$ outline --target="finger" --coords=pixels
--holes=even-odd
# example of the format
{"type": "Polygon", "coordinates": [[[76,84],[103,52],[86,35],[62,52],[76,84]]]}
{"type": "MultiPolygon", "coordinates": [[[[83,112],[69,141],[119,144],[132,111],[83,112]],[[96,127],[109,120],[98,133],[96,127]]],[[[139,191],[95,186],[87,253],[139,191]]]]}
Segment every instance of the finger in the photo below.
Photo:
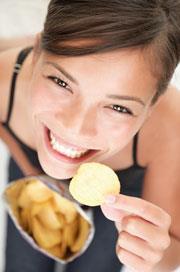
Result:
{"type": "Polygon", "coordinates": [[[154,249],[162,250],[166,249],[169,245],[170,243],[170,239],[167,231],[163,230],[156,226],[146,221],[139,217],[135,216],[127,216],[129,217],[125,217],[122,219],[121,226],[122,230],[123,230],[134,236],[138,237],[144,240],[150,244],[154,249]]]}
{"type": "Polygon", "coordinates": [[[115,226],[118,231],[119,234],[122,230],[122,226],[121,222],[115,222],[115,226]]]}
{"type": "Polygon", "coordinates": [[[119,236],[117,243],[117,244],[119,247],[124,249],[129,252],[134,253],[139,257],[150,263],[155,264],[159,262],[161,260],[162,256],[162,251],[155,250],[151,247],[150,247],[148,243],[141,239],[137,237],[131,235],[126,232],[122,231],[119,236]]]}
{"type": "Polygon", "coordinates": [[[105,203],[109,206],[118,209],[120,209],[127,212],[135,214],[154,224],[166,229],[170,226],[171,222],[171,218],[170,217],[164,210],[157,206],[145,200],[138,198],[124,195],[120,194],[120,195],[107,196],[105,200],[105,203]]]}
{"type": "Polygon", "coordinates": [[[107,205],[102,204],[101,207],[101,209],[103,213],[108,219],[113,221],[120,222],[124,216],[126,216],[130,214],[126,212],[119,209],[115,209],[107,205]]]}
{"type": "Polygon", "coordinates": [[[123,264],[128,268],[132,270],[134,272],[145,272],[152,271],[152,265],[147,262],[140,257],[126,250],[119,247],[118,246],[116,252],[118,257],[122,264],[123,264]]]}

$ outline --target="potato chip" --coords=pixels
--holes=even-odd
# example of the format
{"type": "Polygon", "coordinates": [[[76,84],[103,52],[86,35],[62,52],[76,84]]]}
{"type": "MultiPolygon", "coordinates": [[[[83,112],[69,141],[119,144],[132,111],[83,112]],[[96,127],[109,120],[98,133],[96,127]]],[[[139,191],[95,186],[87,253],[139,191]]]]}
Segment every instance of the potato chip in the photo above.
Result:
{"type": "Polygon", "coordinates": [[[60,245],[60,256],[59,254],[60,258],[65,259],[66,257],[67,249],[67,245],[65,240],[63,238],[62,241],[60,245]]]}
{"type": "Polygon", "coordinates": [[[22,209],[20,212],[20,220],[21,226],[22,226],[24,230],[28,231],[29,225],[29,219],[28,221],[29,214],[29,210],[27,209],[22,209]]]}
{"type": "Polygon", "coordinates": [[[20,223],[23,229],[29,233],[30,235],[32,232],[32,221],[31,214],[29,208],[25,208],[21,210],[20,213],[20,223]]]}
{"type": "Polygon", "coordinates": [[[51,198],[52,196],[52,191],[46,186],[41,182],[37,180],[33,180],[25,187],[24,191],[25,190],[28,197],[31,201],[38,202],[44,202],[51,198]]]}
{"type": "Polygon", "coordinates": [[[17,201],[19,207],[24,208],[28,208],[31,204],[32,202],[29,196],[29,194],[25,187],[22,191],[17,201]]]}
{"type": "Polygon", "coordinates": [[[78,235],[74,243],[71,247],[71,251],[73,252],[77,252],[82,248],[85,243],[85,242],[87,239],[89,231],[89,226],[90,228],[89,224],[84,218],[80,217],[79,218],[79,226],[78,235]]]}
{"type": "Polygon", "coordinates": [[[72,202],[56,193],[54,193],[53,196],[53,200],[55,211],[59,211],[64,214],[65,218],[67,222],[68,223],[72,222],[75,218],[77,214],[77,212],[75,206],[72,202]]]}
{"type": "Polygon", "coordinates": [[[59,219],[50,202],[46,203],[45,203],[42,208],[37,215],[37,217],[42,224],[46,227],[53,230],[61,228],[61,222],[59,222],[59,219]]]}
{"type": "Polygon", "coordinates": [[[51,248],[48,248],[47,251],[51,254],[59,258],[61,258],[61,244],[59,244],[51,248]]]}
{"type": "Polygon", "coordinates": [[[7,188],[5,193],[6,197],[7,198],[12,210],[14,215],[17,219],[19,222],[20,220],[20,215],[19,210],[20,212],[19,206],[17,201],[20,196],[21,193],[25,185],[23,182],[23,184],[19,182],[17,183],[9,184],[11,185],[7,188]]]}
{"type": "Polygon", "coordinates": [[[43,248],[49,248],[53,247],[58,244],[61,243],[62,239],[62,234],[61,230],[52,230],[48,229],[41,224],[39,220],[35,217],[33,217],[32,220],[32,230],[33,236],[38,244],[43,248]]]}
{"type": "Polygon", "coordinates": [[[41,209],[42,210],[44,206],[45,205],[49,202],[47,201],[41,203],[33,202],[32,203],[30,209],[32,217],[33,216],[35,216],[40,213],[41,209]]]}
{"type": "Polygon", "coordinates": [[[67,247],[64,241],[62,241],[62,243],[55,246],[51,248],[48,248],[47,251],[51,254],[61,259],[65,259],[66,255],[66,251],[67,247]]]}
{"type": "Polygon", "coordinates": [[[25,184],[19,183],[17,183],[12,185],[6,190],[6,194],[8,198],[10,198],[12,205],[18,206],[17,199],[19,199],[20,196],[22,192],[25,187],[25,184]]]}
{"type": "Polygon", "coordinates": [[[79,219],[77,216],[76,219],[69,224],[66,224],[66,225],[63,230],[63,239],[66,243],[69,248],[71,248],[75,242],[76,239],[78,235],[79,225],[79,219]]]}
{"type": "Polygon", "coordinates": [[[58,218],[60,226],[60,229],[63,229],[67,223],[65,220],[65,218],[63,214],[59,212],[56,213],[56,214],[58,218]]]}
{"type": "Polygon", "coordinates": [[[91,206],[95,206],[100,205],[103,203],[104,199],[105,196],[109,194],[118,194],[120,191],[120,183],[118,177],[114,171],[109,167],[105,165],[99,163],[95,163],[94,162],[90,163],[85,163],[80,166],[78,170],[76,175],[71,180],[69,188],[70,192],[74,198],[75,199],[79,202],[85,205],[91,206]]]}

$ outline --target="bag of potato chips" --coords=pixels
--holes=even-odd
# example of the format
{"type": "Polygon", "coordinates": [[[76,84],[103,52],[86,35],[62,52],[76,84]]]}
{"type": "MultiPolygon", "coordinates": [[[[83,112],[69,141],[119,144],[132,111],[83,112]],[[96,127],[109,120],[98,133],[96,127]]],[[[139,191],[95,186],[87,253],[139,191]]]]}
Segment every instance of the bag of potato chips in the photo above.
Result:
{"type": "Polygon", "coordinates": [[[79,205],[73,201],[68,191],[68,186],[63,182],[59,181],[62,189],[62,195],[59,194],[50,189],[41,182],[40,178],[32,176],[14,181],[6,189],[3,196],[8,212],[16,227],[24,238],[30,243],[32,247],[55,260],[61,263],[66,263],[73,260],[84,252],[92,241],[94,234],[94,226],[92,221],[89,216],[85,213],[79,205]]]}

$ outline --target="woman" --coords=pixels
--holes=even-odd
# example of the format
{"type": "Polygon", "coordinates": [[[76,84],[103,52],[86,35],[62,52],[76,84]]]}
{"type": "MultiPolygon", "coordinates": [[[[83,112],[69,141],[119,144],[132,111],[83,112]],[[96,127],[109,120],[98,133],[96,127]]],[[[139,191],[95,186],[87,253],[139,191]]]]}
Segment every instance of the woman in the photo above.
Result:
{"type": "MultiPolygon", "coordinates": [[[[178,150],[180,146],[179,108],[180,94],[169,83],[180,57],[180,1],[148,1],[144,0],[118,1],[110,0],[94,1],[59,1],[51,0],[43,32],[38,35],[34,47],[23,50],[15,49],[2,53],[0,58],[1,72],[1,109],[0,116],[3,127],[8,133],[3,135],[13,137],[15,143],[19,145],[28,158],[25,165],[20,168],[20,158],[14,154],[16,161],[11,158],[9,168],[9,179],[13,180],[27,174],[43,171],[49,175],[59,179],[71,178],[81,163],[88,161],[101,162],[113,168],[121,179],[122,191],[118,197],[108,196],[105,203],[100,207],[93,209],[96,231],[94,240],[86,252],[79,258],[67,265],[66,271],[72,272],[96,271],[100,272],[119,271],[123,263],[134,271],[171,271],[180,265],[180,230],[179,199],[180,179],[179,166],[180,158],[178,150]]],[[[8,223],[6,255],[6,271],[54,271],[54,262],[33,250],[21,237],[9,219],[8,223]]]]}

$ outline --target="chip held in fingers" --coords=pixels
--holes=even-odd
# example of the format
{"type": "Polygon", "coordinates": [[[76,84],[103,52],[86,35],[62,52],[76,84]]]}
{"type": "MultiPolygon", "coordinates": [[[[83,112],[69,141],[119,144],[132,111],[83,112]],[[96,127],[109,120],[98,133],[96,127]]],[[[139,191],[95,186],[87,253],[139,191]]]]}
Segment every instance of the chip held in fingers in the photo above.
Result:
{"type": "Polygon", "coordinates": [[[104,202],[104,198],[108,195],[115,195],[120,193],[120,182],[115,172],[109,167],[101,163],[89,162],[90,163],[85,163],[80,166],[77,172],[71,181],[69,186],[69,190],[75,200],[76,199],[79,203],[89,206],[96,206],[100,205],[104,202]]]}

